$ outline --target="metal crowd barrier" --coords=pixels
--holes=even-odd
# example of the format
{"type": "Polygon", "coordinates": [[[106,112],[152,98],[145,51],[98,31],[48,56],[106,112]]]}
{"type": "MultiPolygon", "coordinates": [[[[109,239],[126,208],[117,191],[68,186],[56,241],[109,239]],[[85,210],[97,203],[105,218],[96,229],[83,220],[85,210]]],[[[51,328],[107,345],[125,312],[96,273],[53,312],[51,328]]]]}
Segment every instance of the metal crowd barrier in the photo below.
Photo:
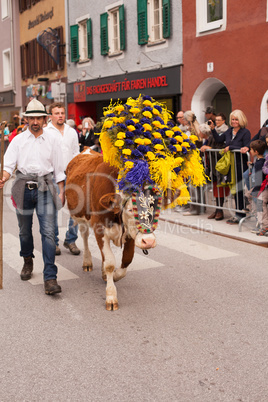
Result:
{"type": "Polygon", "coordinates": [[[223,207],[219,205],[220,193],[220,187],[217,187],[217,197],[214,196],[213,191],[213,182],[221,177],[217,174],[214,168],[219,159],[221,159],[223,155],[220,154],[221,149],[207,149],[203,154],[202,159],[207,177],[207,183],[201,187],[195,187],[191,186],[191,182],[188,183],[191,197],[189,204],[196,205],[200,207],[200,213],[204,213],[206,207],[211,207],[221,210],[227,210],[234,214],[238,212],[246,215],[240,220],[239,227],[240,232],[242,229],[242,225],[246,218],[252,215],[246,209],[246,199],[244,190],[245,186],[245,182],[243,174],[248,168],[247,163],[250,159],[250,153],[243,154],[238,150],[229,151],[234,154],[235,187],[236,191],[233,195],[230,190],[228,195],[223,197],[225,199],[223,207]],[[241,210],[235,207],[240,204],[241,210]],[[218,205],[216,205],[216,198],[218,198],[218,205]],[[238,167],[241,166],[241,169],[238,167]]]}

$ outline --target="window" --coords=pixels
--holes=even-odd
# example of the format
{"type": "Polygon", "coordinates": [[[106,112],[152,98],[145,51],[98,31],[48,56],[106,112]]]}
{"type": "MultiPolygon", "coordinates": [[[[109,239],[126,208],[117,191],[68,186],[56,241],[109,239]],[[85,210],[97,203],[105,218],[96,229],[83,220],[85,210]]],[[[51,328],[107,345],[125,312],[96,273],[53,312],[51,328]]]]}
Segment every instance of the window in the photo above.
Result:
{"type": "Polygon", "coordinates": [[[19,0],[19,9],[20,13],[24,12],[25,10],[29,9],[34,5],[40,1],[41,0],[19,0]]]}
{"type": "Polygon", "coordinates": [[[71,54],[71,62],[83,62],[87,61],[92,58],[92,22],[90,18],[85,18],[79,21],[77,25],[72,25],[70,28],[70,32],[71,54]]]}
{"type": "Polygon", "coordinates": [[[11,0],[1,0],[1,16],[2,20],[8,17],[9,15],[9,6],[10,8],[9,1],[11,0]]]}
{"type": "Polygon", "coordinates": [[[225,30],[226,26],[226,0],[196,0],[196,9],[197,31],[197,35],[207,33],[207,31],[218,30],[225,30]]]}
{"type": "Polygon", "coordinates": [[[170,37],[170,28],[171,24],[170,17],[171,14],[170,9],[170,0],[137,0],[138,14],[138,43],[141,45],[149,43],[157,43],[162,41],[165,39],[170,37]]]}
{"type": "Polygon", "coordinates": [[[8,49],[3,51],[3,82],[4,86],[9,86],[12,84],[11,65],[11,54],[10,49],[8,49]]]}
{"type": "Polygon", "coordinates": [[[59,52],[60,52],[59,65],[56,64],[56,63],[44,48],[38,43],[36,38],[20,46],[21,65],[21,69],[22,79],[31,78],[35,76],[45,74],[49,72],[56,71],[64,69],[64,63],[65,57],[63,31],[63,27],[62,26],[55,28],[60,39],[60,43],[59,52]]]}
{"type": "Polygon", "coordinates": [[[124,5],[120,5],[111,9],[104,13],[100,17],[101,41],[101,55],[115,55],[122,52],[125,48],[125,24],[124,5]]]}

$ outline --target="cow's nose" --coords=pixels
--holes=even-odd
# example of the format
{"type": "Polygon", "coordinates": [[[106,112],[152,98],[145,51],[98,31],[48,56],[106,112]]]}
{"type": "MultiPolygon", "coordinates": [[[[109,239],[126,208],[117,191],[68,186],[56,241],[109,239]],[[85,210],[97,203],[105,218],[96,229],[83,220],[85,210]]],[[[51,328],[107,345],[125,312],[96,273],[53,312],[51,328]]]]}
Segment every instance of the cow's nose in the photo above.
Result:
{"type": "Polygon", "coordinates": [[[146,238],[147,237],[143,238],[142,239],[142,247],[143,249],[147,249],[154,248],[156,244],[156,241],[154,237],[146,238]]]}

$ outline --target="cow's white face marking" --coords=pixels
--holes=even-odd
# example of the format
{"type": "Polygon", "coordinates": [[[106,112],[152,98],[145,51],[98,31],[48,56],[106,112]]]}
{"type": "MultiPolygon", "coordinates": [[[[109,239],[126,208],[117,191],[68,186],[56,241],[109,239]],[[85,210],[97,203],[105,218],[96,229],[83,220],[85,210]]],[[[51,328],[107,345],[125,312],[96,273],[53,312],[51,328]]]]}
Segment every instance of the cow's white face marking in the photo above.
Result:
{"type": "Polygon", "coordinates": [[[87,149],[82,153],[85,154],[92,154],[91,149],[89,148],[87,149]]]}
{"type": "Polygon", "coordinates": [[[126,232],[130,235],[129,236],[135,240],[135,245],[140,248],[143,249],[147,249],[154,248],[156,245],[156,239],[154,233],[142,234],[144,233],[139,232],[136,225],[133,210],[132,200],[130,197],[126,203],[123,209],[122,217],[126,232]]]}

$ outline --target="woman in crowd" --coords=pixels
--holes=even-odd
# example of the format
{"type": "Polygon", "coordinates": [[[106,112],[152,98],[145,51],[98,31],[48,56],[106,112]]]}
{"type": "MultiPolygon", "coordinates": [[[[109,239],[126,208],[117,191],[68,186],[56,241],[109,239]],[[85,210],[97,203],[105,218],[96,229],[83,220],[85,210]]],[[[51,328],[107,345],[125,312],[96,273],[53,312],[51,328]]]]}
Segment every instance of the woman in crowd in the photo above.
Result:
{"type": "Polygon", "coordinates": [[[82,124],[82,131],[80,135],[80,152],[82,152],[85,146],[86,147],[90,147],[95,150],[98,150],[99,143],[99,139],[97,135],[96,137],[94,132],[95,126],[95,124],[92,118],[88,117],[87,117],[83,119],[82,124]]]}
{"type": "MultiPolygon", "coordinates": [[[[211,123],[212,133],[214,138],[217,143],[225,143],[224,152],[239,150],[241,153],[235,152],[236,181],[236,186],[235,203],[236,209],[242,211],[244,207],[243,186],[243,173],[247,168],[247,158],[246,154],[249,150],[249,146],[251,138],[251,133],[246,127],[248,122],[246,117],[244,113],[240,110],[234,110],[230,115],[230,123],[231,127],[225,132],[219,135],[215,129],[213,122],[211,123]]],[[[238,224],[241,219],[246,215],[241,212],[236,212],[235,216],[228,220],[227,221],[228,224],[238,224]]]]}

